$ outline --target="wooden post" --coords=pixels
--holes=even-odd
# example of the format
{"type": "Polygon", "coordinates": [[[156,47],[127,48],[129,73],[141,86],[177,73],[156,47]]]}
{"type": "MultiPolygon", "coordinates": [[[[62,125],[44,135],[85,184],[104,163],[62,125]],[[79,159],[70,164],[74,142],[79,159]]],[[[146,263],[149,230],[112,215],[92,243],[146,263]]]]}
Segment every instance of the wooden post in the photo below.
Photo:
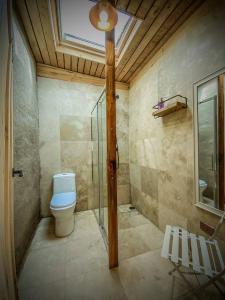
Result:
{"type": "MultiPolygon", "coordinates": [[[[108,193],[108,222],[109,262],[109,267],[110,269],[118,266],[118,232],[117,209],[117,183],[116,160],[116,108],[115,75],[115,34],[114,30],[106,33],[106,40],[105,44],[106,52],[106,99],[107,121],[107,161],[108,193]]],[[[108,1],[114,6],[116,2],[113,0],[108,1]]]]}
{"type": "Polygon", "coordinates": [[[224,211],[224,203],[225,205],[224,196],[224,74],[220,74],[218,78],[218,140],[219,156],[218,154],[219,162],[219,209],[223,211],[224,211]]]}

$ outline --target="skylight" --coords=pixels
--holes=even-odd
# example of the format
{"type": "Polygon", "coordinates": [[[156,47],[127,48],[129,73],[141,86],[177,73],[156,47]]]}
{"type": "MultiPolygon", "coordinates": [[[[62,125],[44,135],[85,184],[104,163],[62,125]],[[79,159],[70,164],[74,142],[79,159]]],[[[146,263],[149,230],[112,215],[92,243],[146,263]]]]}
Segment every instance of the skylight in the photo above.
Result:
{"type": "MultiPolygon", "coordinates": [[[[93,48],[96,50],[105,51],[105,33],[97,30],[91,24],[89,20],[89,12],[91,7],[95,5],[95,1],[85,0],[58,0],[58,3],[61,34],[62,39],[68,41],[72,42],[93,48]]],[[[122,12],[118,12],[118,21],[117,25],[115,29],[115,38],[116,48],[119,49],[120,45],[132,22],[132,17],[122,12]]]]}

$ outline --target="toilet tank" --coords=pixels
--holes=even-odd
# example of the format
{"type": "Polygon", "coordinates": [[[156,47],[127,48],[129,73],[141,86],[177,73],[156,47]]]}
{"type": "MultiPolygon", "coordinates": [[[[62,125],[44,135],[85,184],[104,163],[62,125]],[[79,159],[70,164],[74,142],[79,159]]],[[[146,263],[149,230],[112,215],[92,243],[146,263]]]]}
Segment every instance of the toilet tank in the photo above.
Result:
{"type": "Polygon", "coordinates": [[[57,174],[53,176],[53,194],[65,193],[70,192],[76,192],[75,175],[74,173],[60,173],[62,174],[57,174]]]}

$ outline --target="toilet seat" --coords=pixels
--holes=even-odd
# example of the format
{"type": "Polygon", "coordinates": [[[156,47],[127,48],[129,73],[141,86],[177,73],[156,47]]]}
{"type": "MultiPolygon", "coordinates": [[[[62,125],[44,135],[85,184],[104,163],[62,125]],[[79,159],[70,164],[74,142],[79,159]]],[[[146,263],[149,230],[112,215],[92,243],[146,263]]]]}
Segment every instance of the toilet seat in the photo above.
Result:
{"type": "Polygon", "coordinates": [[[76,193],[74,192],[69,192],[65,193],[62,193],[54,194],[50,203],[50,208],[53,209],[61,209],[65,208],[70,207],[76,204],[76,193]]]}
{"type": "Polygon", "coordinates": [[[207,184],[204,180],[200,179],[199,180],[199,186],[202,187],[206,187],[207,185],[207,184]]]}

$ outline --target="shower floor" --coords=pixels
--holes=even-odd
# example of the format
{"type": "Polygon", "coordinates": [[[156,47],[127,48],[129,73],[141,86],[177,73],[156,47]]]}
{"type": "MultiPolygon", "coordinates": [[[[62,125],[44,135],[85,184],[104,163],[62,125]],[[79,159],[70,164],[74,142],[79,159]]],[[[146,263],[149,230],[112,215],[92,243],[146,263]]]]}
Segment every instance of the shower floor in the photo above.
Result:
{"type": "MultiPolygon", "coordinates": [[[[20,300],[30,299],[35,300],[59,300],[63,299],[90,300],[121,300],[126,299],[137,300],[154,299],[152,300],[171,299],[172,290],[175,296],[185,292],[186,287],[177,274],[174,278],[168,275],[171,266],[168,261],[160,257],[163,234],[159,229],[136,210],[130,210],[128,204],[118,207],[119,233],[119,250],[120,266],[112,271],[108,271],[108,257],[105,245],[93,211],[80,212],[75,214],[75,231],[67,238],[55,238],[53,219],[49,218],[42,219],[39,225],[26,257],[25,263],[19,278],[19,290],[20,300]]],[[[214,288],[210,288],[203,299],[221,299],[214,288]]],[[[193,279],[193,285],[198,283],[193,279]]]]}

